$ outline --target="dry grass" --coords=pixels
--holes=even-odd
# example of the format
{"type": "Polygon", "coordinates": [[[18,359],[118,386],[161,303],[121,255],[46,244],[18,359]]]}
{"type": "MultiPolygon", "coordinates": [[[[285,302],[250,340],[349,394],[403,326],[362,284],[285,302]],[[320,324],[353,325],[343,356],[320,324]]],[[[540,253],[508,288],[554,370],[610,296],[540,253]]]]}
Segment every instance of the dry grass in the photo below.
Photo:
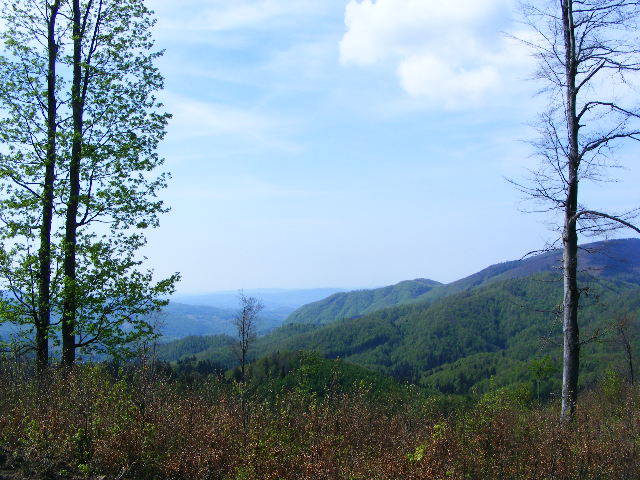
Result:
{"type": "Polygon", "coordinates": [[[143,370],[126,380],[116,379],[99,367],[83,367],[68,375],[54,373],[40,382],[6,371],[0,385],[0,449],[10,452],[9,461],[23,470],[52,478],[89,477],[106,474],[107,478],[138,479],[372,480],[497,479],[640,479],[639,443],[640,439],[640,393],[623,388],[592,392],[582,397],[580,412],[574,424],[567,426],[557,422],[555,406],[527,408],[504,393],[488,397],[470,410],[446,417],[430,404],[397,409],[369,401],[365,394],[335,395],[321,400],[295,391],[275,401],[253,402],[249,430],[244,437],[237,396],[213,382],[195,391],[182,389],[143,370]]]}

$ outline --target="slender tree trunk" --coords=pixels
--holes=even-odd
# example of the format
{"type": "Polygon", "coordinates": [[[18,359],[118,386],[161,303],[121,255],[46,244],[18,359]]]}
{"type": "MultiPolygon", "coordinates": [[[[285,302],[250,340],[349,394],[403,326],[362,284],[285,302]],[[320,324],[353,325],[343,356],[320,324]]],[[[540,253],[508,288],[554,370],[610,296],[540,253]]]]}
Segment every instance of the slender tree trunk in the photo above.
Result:
{"type": "Polygon", "coordinates": [[[633,358],[632,349],[630,344],[625,337],[625,350],[627,358],[627,361],[629,369],[629,378],[631,385],[635,385],[635,375],[634,371],[633,358]]]}
{"type": "Polygon", "coordinates": [[[627,329],[626,318],[624,318],[618,325],[618,332],[625,351],[625,353],[629,371],[629,380],[631,385],[634,385],[635,381],[635,377],[633,361],[633,349],[626,330],[627,329]]]}
{"type": "Polygon", "coordinates": [[[36,325],[36,362],[38,372],[42,372],[48,367],[49,359],[49,336],[51,309],[50,296],[51,274],[51,236],[53,212],[55,172],[57,157],[56,153],[57,115],[56,70],[58,50],[55,35],[55,27],[60,4],[60,0],[56,0],[51,6],[48,21],[48,35],[47,110],[47,140],[44,183],[43,187],[40,235],[40,245],[38,254],[39,268],[38,303],[38,313],[36,325]]]}
{"type": "Polygon", "coordinates": [[[79,205],[80,183],[80,172],[82,151],[83,129],[83,101],[81,89],[82,79],[82,40],[80,0],[73,0],[73,36],[74,40],[73,57],[72,104],[73,128],[72,150],[69,171],[69,196],[67,204],[64,247],[64,290],[62,332],[63,348],[62,359],[64,365],[71,366],[75,363],[76,343],[75,329],[77,312],[76,270],[77,228],[77,218],[79,205]]]}
{"type": "Polygon", "coordinates": [[[576,103],[577,98],[575,45],[572,0],[561,0],[566,58],[566,109],[569,143],[568,171],[567,175],[568,187],[565,210],[563,237],[563,274],[564,286],[563,319],[564,350],[563,361],[562,404],[561,418],[565,420],[573,419],[576,407],[579,370],[579,355],[580,347],[578,317],[578,310],[580,293],[577,282],[578,250],[578,239],[576,223],[576,216],[578,205],[578,194],[580,154],[578,140],[578,132],[579,128],[576,103]]]}

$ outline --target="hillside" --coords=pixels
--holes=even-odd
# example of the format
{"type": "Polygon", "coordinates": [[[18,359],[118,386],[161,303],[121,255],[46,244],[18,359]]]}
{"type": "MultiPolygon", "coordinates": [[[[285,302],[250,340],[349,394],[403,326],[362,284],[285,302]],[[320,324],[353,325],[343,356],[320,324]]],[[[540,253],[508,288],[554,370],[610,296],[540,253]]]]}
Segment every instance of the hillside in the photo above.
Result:
{"type": "Polygon", "coordinates": [[[332,295],[325,299],[305,305],[294,312],[287,318],[286,323],[315,324],[325,324],[336,320],[349,318],[368,313],[388,307],[408,302],[430,291],[434,288],[443,285],[438,282],[426,279],[415,279],[417,280],[404,281],[392,286],[375,289],[339,293],[332,295]]]}
{"type": "Polygon", "coordinates": [[[215,358],[216,361],[226,366],[231,367],[235,361],[233,354],[229,347],[233,339],[225,335],[209,335],[205,336],[189,336],[173,341],[165,343],[161,343],[156,346],[156,354],[159,360],[173,362],[196,355],[208,359],[215,358]]]}
{"type": "MultiPolygon", "coordinates": [[[[388,376],[377,373],[371,370],[340,359],[327,359],[315,353],[299,352],[276,352],[262,358],[250,365],[247,374],[250,393],[259,397],[272,397],[295,391],[321,396],[334,395],[340,393],[353,393],[362,388],[366,389],[368,395],[385,399],[398,398],[420,400],[420,394],[424,392],[414,388],[409,388],[407,384],[400,383],[388,376]]],[[[239,369],[235,369],[234,375],[239,375],[239,369]]]]}
{"type": "MultiPolygon", "coordinates": [[[[234,333],[233,319],[237,313],[237,308],[221,308],[205,305],[193,305],[171,302],[158,314],[152,318],[152,323],[157,323],[164,340],[172,340],[192,336],[219,335],[230,335],[234,333]]],[[[286,313],[271,310],[261,312],[258,333],[265,334],[280,326],[286,317],[286,313]]]]}
{"type": "MultiPolygon", "coordinates": [[[[640,284],[640,239],[621,239],[597,242],[581,245],[579,253],[580,271],[584,274],[588,274],[602,278],[619,281],[640,284]]],[[[420,296],[416,301],[430,301],[492,282],[509,279],[522,278],[535,274],[545,272],[560,272],[562,257],[562,252],[559,248],[523,259],[495,264],[467,277],[431,290],[420,296]]]]}
{"type": "MultiPolygon", "coordinates": [[[[532,360],[548,356],[552,370],[559,364],[559,337],[561,330],[556,311],[563,292],[560,277],[555,268],[558,252],[550,252],[530,259],[496,265],[452,284],[436,287],[409,302],[353,317],[330,321],[324,324],[310,323],[284,325],[258,340],[255,352],[256,357],[279,351],[313,350],[329,358],[341,358],[367,368],[446,393],[465,393],[473,389],[486,390],[490,377],[500,384],[509,384],[531,378],[532,360]]],[[[598,252],[583,259],[582,286],[590,288],[584,299],[581,320],[584,339],[597,330],[610,334],[613,320],[626,313],[636,315],[640,310],[640,289],[637,272],[639,263],[640,240],[625,240],[585,246],[598,252]]],[[[584,348],[582,381],[589,384],[608,367],[622,368],[620,349],[609,335],[584,348]]],[[[223,346],[213,345],[195,354],[200,358],[228,357],[223,346]]],[[[550,376],[541,387],[544,392],[556,387],[557,375],[550,376]]],[[[640,340],[634,336],[634,348],[638,349],[640,340]]],[[[330,307],[331,302],[318,302],[330,307]]]]}
{"type": "MultiPolygon", "coordinates": [[[[342,358],[360,365],[448,393],[464,393],[474,386],[482,388],[492,374],[505,384],[528,377],[530,360],[537,356],[548,355],[557,359],[561,328],[554,311],[561,295],[561,284],[553,274],[547,273],[524,278],[504,280],[444,298],[427,304],[397,306],[357,318],[337,322],[270,342],[267,336],[260,343],[264,353],[274,350],[308,350],[318,352],[330,358],[342,358]],[[551,338],[551,343],[542,342],[545,337],[551,338]]],[[[640,309],[640,287],[629,283],[608,281],[592,277],[584,279],[592,294],[584,301],[581,320],[585,338],[598,329],[604,331],[612,329],[611,321],[619,315],[630,312],[636,315],[640,309]]],[[[619,358],[620,347],[605,343],[585,346],[585,364],[583,381],[588,383],[595,375],[603,372],[607,365],[590,364],[588,355],[619,358]]]]}

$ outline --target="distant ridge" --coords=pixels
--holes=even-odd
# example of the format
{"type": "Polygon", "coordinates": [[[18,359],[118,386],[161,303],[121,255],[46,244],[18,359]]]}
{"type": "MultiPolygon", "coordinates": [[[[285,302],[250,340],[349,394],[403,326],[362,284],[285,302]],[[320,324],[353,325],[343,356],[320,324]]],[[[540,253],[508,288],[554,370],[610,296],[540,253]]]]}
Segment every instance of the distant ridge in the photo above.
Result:
{"type": "MultiPolygon", "coordinates": [[[[264,304],[267,309],[272,310],[285,311],[289,313],[301,306],[327,297],[335,293],[342,292],[346,289],[336,288],[287,289],[268,289],[245,289],[244,293],[249,296],[253,296],[259,298],[264,304]]],[[[238,305],[238,295],[239,291],[222,291],[203,294],[191,295],[183,294],[174,296],[174,301],[185,304],[211,306],[226,309],[237,309],[238,305]]]]}
{"type": "MultiPolygon", "coordinates": [[[[430,302],[460,292],[496,281],[521,278],[544,272],[560,272],[562,253],[559,248],[524,259],[509,261],[493,265],[467,277],[448,284],[442,284],[434,280],[422,279],[404,281],[394,285],[381,288],[338,293],[321,300],[300,307],[287,318],[286,323],[294,323],[322,325],[336,321],[355,317],[393,306],[412,303],[430,302]]],[[[640,239],[633,238],[596,242],[582,245],[579,255],[581,272],[607,279],[613,279],[640,285],[640,239]]]]}
{"type": "Polygon", "coordinates": [[[334,294],[322,300],[308,304],[298,309],[287,318],[286,323],[298,323],[325,324],[336,320],[349,318],[411,301],[439,286],[443,286],[439,282],[427,279],[416,279],[401,282],[395,285],[375,289],[346,292],[334,294]]]}
{"type": "MultiPolygon", "coordinates": [[[[595,242],[581,245],[579,253],[579,269],[582,274],[587,274],[612,280],[623,281],[640,285],[640,239],[630,238],[595,242]]],[[[428,301],[443,297],[491,282],[510,279],[524,278],[534,274],[546,272],[556,272],[560,275],[562,252],[559,248],[523,259],[504,262],[490,266],[472,275],[445,285],[426,293],[415,300],[420,301],[428,301]]]]}

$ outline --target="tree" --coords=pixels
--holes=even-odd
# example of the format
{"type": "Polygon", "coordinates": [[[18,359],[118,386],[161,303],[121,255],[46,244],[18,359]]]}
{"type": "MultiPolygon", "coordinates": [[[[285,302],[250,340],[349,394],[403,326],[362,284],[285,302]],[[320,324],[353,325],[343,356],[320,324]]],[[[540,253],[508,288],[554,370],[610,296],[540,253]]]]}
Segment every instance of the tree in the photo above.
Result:
{"type": "Polygon", "coordinates": [[[542,0],[535,3],[522,4],[522,17],[534,33],[534,39],[525,41],[534,51],[539,63],[538,77],[545,83],[544,91],[549,94],[549,107],[540,117],[539,130],[540,138],[532,144],[541,161],[539,169],[533,172],[531,184],[518,187],[534,199],[543,202],[546,210],[562,213],[561,238],[563,249],[563,328],[564,344],[561,418],[568,420],[574,417],[578,389],[580,341],[578,320],[581,290],[578,284],[578,235],[602,235],[613,230],[626,227],[640,232],[631,222],[636,215],[636,210],[618,213],[601,212],[583,205],[579,195],[579,186],[586,181],[605,181],[608,168],[620,165],[614,152],[627,140],[640,140],[640,112],[632,90],[633,73],[640,71],[640,46],[635,38],[640,16],[640,2],[621,0],[542,0]]]}
{"type": "Polygon", "coordinates": [[[245,296],[243,291],[239,292],[240,309],[233,321],[237,332],[237,340],[234,346],[234,351],[238,359],[240,366],[240,391],[241,413],[243,428],[243,441],[246,443],[249,419],[249,413],[246,395],[246,370],[249,359],[249,352],[252,345],[256,338],[256,325],[259,313],[263,310],[263,305],[257,298],[245,296]]]}
{"type": "MultiPolygon", "coordinates": [[[[157,155],[158,144],[164,137],[169,116],[156,97],[164,81],[154,62],[163,53],[155,49],[151,33],[155,20],[143,0],[70,0],[59,3],[61,19],[58,46],[70,48],[71,54],[58,53],[58,62],[67,72],[59,78],[57,137],[61,142],[56,161],[57,174],[54,179],[54,255],[48,263],[55,273],[55,287],[49,296],[60,324],[63,363],[69,366],[75,362],[77,349],[114,354],[128,353],[127,345],[142,337],[155,334],[147,316],[164,305],[178,278],[177,274],[159,281],[154,280],[153,272],[142,268],[145,259],[139,253],[146,241],[144,231],[158,225],[160,214],[168,211],[157,195],[166,185],[168,174],[156,172],[164,160],[157,155]]],[[[25,186],[34,190],[28,202],[14,194],[4,195],[4,212],[14,223],[5,222],[2,232],[9,245],[1,258],[0,267],[15,297],[32,296],[33,286],[42,276],[35,271],[30,232],[34,224],[42,229],[43,222],[33,212],[42,208],[44,200],[32,187],[41,181],[28,160],[39,152],[39,145],[25,133],[19,154],[8,156],[19,172],[28,172],[31,176],[10,175],[9,169],[0,172],[0,176],[8,186],[18,178],[31,178],[25,186]],[[20,234],[27,238],[17,250],[15,245],[20,234]]],[[[41,41],[29,38],[43,23],[36,3],[26,0],[13,0],[19,6],[13,22],[24,26],[24,38],[32,42],[35,57],[40,54],[41,41]]],[[[38,88],[26,89],[34,75],[23,75],[14,82],[25,90],[25,105],[37,104],[38,88]]],[[[30,68],[28,59],[14,56],[10,67],[17,71],[30,68]]],[[[14,116],[31,118],[31,112],[19,103],[14,116]]],[[[22,40],[11,44],[21,48],[22,40]]],[[[5,88],[10,98],[12,89],[5,88]]]]}
{"type": "Polygon", "coordinates": [[[77,348],[100,348],[111,353],[142,335],[152,334],[151,326],[143,317],[164,305],[178,278],[177,274],[154,284],[152,272],[139,271],[138,251],[145,244],[144,229],[158,226],[160,214],[168,211],[156,194],[167,185],[168,173],[153,174],[165,161],[157,155],[158,144],[164,138],[169,117],[156,95],[163,86],[163,77],[154,64],[163,52],[155,50],[152,34],[155,19],[143,0],[72,0],[73,56],[70,60],[73,76],[71,92],[72,142],[69,164],[63,247],[64,253],[64,283],[62,313],[63,362],[68,365],[74,364],[77,348]]]}
{"type": "Polygon", "coordinates": [[[10,240],[11,246],[3,248],[0,263],[13,308],[5,308],[4,314],[18,324],[31,324],[35,329],[36,364],[40,372],[49,364],[49,341],[51,324],[52,236],[58,139],[60,82],[57,69],[63,45],[61,39],[64,29],[59,27],[58,20],[62,2],[55,0],[33,5],[18,1],[5,2],[2,18],[8,25],[2,36],[7,56],[1,58],[0,67],[3,83],[0,89],[0,109],[4,113],[0,126],[0,138],[7,148],[0,155],[0,173],[3,195],[0,205],[4,227],[1,237],[4,241],[10,240]]]}
{"type": "Polygon", "coordinates": [[[631,314],[626,313],[616,316],[614,324],[614,335],[613,342],[623,348],[625,360],[628,368],[628,378],[631,385],[634,385],[635,381],[634,359],[633,350],[632,338],[636,332],[636,323],[631,314]]]}
{"type": "Polygon", "coordinates": [[[249,362],[249,352],[251,347],[257,336],[256,329],[256,325],[259,313],[263,310],[264,306],[256,297],[247,297],[242,290],[239,294],[240,309],[235,317],[233,321],[237,334],[237,338],[234,350],[240,366],[240,380],[243,384],[246,380],[246,368],[249,362]]]}
{"type": "Polygon", "coordinates": [[[542,382],[548,379],[551,375],[555,373],[557,368],[551,357],[547,355],[543,357],[533,359],[529,365],[529,370],[535,381],[536,387],[536,399],[540,401],[540,391],[542,382]]]}

